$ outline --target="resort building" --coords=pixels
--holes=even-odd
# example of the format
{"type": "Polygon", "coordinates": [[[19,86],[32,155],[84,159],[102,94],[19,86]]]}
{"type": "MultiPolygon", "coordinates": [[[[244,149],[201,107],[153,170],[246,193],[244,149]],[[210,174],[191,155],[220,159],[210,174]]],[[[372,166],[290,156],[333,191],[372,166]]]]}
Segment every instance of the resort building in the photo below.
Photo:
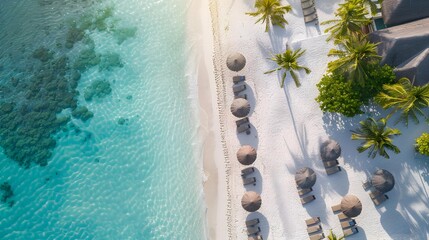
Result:
{"type": "Polygon", "coordinates": [[[414,81],[414,85],[422,85],[427,83],[425,79],[429,73],[429,1],[425,0],[415,0],[411,1],[403,0],[384,0],[382,4],[382,16],[384,23],[388,28],[379,30],[371,33],[369,38],[374,42],[381,42],[378,46],[378,52],[382,57],[381,63],[390,65],[394,67],[398,78],[406,77],[414,81]]]}

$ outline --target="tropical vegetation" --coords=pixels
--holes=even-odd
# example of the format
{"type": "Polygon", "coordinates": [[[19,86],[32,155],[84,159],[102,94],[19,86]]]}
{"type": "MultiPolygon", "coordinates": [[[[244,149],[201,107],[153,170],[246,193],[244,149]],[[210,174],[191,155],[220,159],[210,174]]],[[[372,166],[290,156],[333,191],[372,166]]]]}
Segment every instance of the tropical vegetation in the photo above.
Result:
{"type": "Polygon", "coordinates": [[[350,117],[363,113],[361,109],[362,102],[359,93],[353,89],[352,82],[346,81],[344,76],[336,74],[327,74],[322,77],[320,82],[316,85],[319,90],[319,96],[315,99],[320,105],[320,109],[324,112],[334,112],[342,114],[345,116],[350,117]]]}
{"type": "Polygon", "coordinates": [[[423,133],[421,136],[416,139],[416,149],[420,154],[429,156],[429,133],[423,133]]]}
{"type": "Polygon", "coordinates": [[[381,4],[382,2],[382,0],[375,1],[369,0],[356,0],[359,2],[365,7],[369,7],[372,15],[373,15],[373,16],[377,14],[377,4],[381,4]]]}
{"type": "Polygon", "coordinates": [[[368,65],[374,64],[378,63],[378,62],[381,57],[377,54],[377,44],[372,43],[367,40],[365,35],[354,34],[350,34],[348,38],[344,38],[340,40],[341,49],[331,49],[327,56],[334,56],[339,58],[328,63],[328,71],[333,72],[338,72],[345,75],[347,79],[358,82],[362,85],[365,85],[365,82],[368,78],[368,65]]]}
{"type": "Polygon", "coordinates": [[[270,28],[270,24],[279,26],[280,27],[285,28],[285,25],[288,23],[284,17],[284,13],[285,14],[292,10],[291,5],[282,6],[279,0],[256,0],[255,7],[258,9],[254,12],[250,12],[245,14],[255,17],[259,17],[256,23],[261,22],[263,25],[265,22],[265,32],[268,32],[270,28]]]}
{"type": "Polygon", "coordinates": [[[332,228],[330,231],[330,234],[327,236],[328,240],[342,240],[346,238],[344,236],[340,237],[337,237],[336,234],[333,233],[332,228]]]}
{"type": "Polygon", "coordinates": [[[361,2],[362,0],[350,0],[343,4],[339,4],[339,7],[335,13],[336,19],[325,21],[320,24],[324,25],[329,24],[334,24],[325,30],[325,33],[330,33],[330,35],[327,39],[327,41],[333,39],[337,41],[346,38],[352,33],[362,33],[362,27],[366,26],[371,23],[371,19],[367,18],[368,12],[361,2]]]}
{"type": "Polygon", "coordinates": [[[368,150],[368,157],[374,158],[379,155],[388,159],[391,158],[386,151],[387,150],[393,151],[396,154],[400,152],[399,148],[393,144],[392,137],[396,136],[401,134],[400,130],[387,127],[386,120],[387,119],[383,118],[378,121],[371,117],[365,120],[360,122],[361,127],[352,132],[351,140],[363,140],[362,144],[357,149],[359,153],[363,152],[368,150]]]}
{"type": "Polygon", "coordinates": [[[319,95],[315,100],[319,103],[321,111],[326,112],[339,113],[347,117],[352,117],[363,112],[361,109],[362,105],[368,104],[370,100],[380,92],[384,84],[390,84],[395,82],[395,75],[392,68],[388,65],[380,66],[379,64],[367,65],[368,77],[364,86],[360,85],[359,83],[351,81],[347,81],[343,74],[333,73],[329,73],[325,74],[317,85],[316,85],[319,91],[319,95]]]}
{"type": "Polygon", "coordinates": [[[396,84],[389,85],[387,84],[383,85],[383,91],[375,97],[376,102],[380,104],[384,109],[391,108],[393,109],[391,113],[387,116],[390,117],[394,113],[398,111],[402,111],[400,119],[404,121],[407,126],[408,124],[408,119],[411,118],[415,123],[419,123],[418,116],[423,116],[427,120],[429,119],[424,112],[423,109],[429,106],[429,84],[422,86],[414,86],[409,79],[405,78],[401,78],[396,84]]]}
{"type": "Polygon", "coordinates": [[[308,75],[311,71],[308,67],[302,66],[298,63],[298,59],[303,55],[305,51],[300,48],[294,51],[290,49],[285,49],[287,50],[283,53],[277,54],[270,58],[271,60],[276,62],[278,66],[278,67],[272,70],[265,72],[265,74],[268,74],[277,71],[284,70],[280,87],[283,88],[285,80],[287,73],[289,73],[293,79],[297,87],[301,86],[298,76],[297,76],[295,71],[297,71],[304,70],[308,75]]]}

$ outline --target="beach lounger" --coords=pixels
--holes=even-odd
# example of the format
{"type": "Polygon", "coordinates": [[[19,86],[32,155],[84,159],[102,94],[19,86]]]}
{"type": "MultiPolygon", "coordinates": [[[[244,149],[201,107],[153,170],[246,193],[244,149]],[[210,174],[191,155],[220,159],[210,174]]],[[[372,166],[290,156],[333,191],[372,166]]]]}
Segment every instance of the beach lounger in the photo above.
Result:
{"type": "Polygon", "coordinates": [[[250,124],[243,124],[237,127],[237,132],[239,133],[246,132],[246,134],[250,134],[250,124]]]}
{"type": "Polygon", "coordinates": [[[313,0],[309,0],[307,1],[302,1],[301,4],[302,9],[304,9],[309,8],[314,6],[314,2],[313,0]]]}
{"type": "Polygon", "coordinates": [[[343,230],[344,236],[348,236],[352,235],[359,232],[358,231],[358,230],[355,226],[354,228],[350,228],[345,230],[343,230]]]}
{"type": "Polygon", "coordinates": [[[340,221],[346,221],[353,220],[347,216],[342,212],[337,215],[340,221]]]}
{"type": "Polygon", "coordinates": [[[371,198],[372,199],[379,197],[379,196],[383,195],[383,193],[377,190],[374,190],[370,192],[369,195],[371,198]]]}
{"type": "Polygon", "coordinates": [[[314,189],[310,188],[306,188],[308,189],[299,189],[298,192],[299,196],[302,196],[312,191],[314,189]]]}
{"type": "Polygon", "coordinates": [[[341,204],[339,204],[337,205],[331,206],[331,208],[334,213],[340,211],[341,211],[341,204]]]}
{"type": "Polygon", "coordinates": [[[319,225],[308,227],[307,230],[308,234],[312,234],[322,230],[320,223],[319,225]]]}
{"type": "Polygon", "coordinates": [[[245,90],[246,89],[246,85],[236,85],[238,86],[233,86],[233,91],[235,95],[236,95],[241,92],[245,90]]]}
{"type": "Polygon", "coordinates": [[[388,196],[384,194],[382,194],[375,198],[372,198],[372,200],[377,207],[379,205],[388,199],[388,196]]]}
{"type": "Polygon", "coordinates": [[[249,118],[247,117],[243,117],[245,118],[242,118],[236,121],[236,126],[238,127],[243,124],[248,123],[249,123],[249,118]]]}
{"type": "Polygon", "coordinates": [[[339,164],[338,160],[334,160],[330,161],[323,161],[324,167],[327,168],[331,167],[336,166],[339,164]]]}
{"type": "Polygon", "coordinates": [[[304,22],[306,23],[313,22],[311,21],[317,20],[317,15],[315,12],[314,14],[306,16],[304,16],[304,22]]]}
{"type": "Polygon", "coordinates": [[[362,186],[364,190],[365,190],[369,189],[372,185],[370,180],[366,180],[368,181],[363,182],[362,186]]]}
{"type": "Polygon", "coordinates": [[[259,232],[260,232],[260,227],[251,227],[247,229],[247,232],[248,236],[255,234],[259,232]]]}
{"type": "Polygon", "coordinates": [[[249,235],[248,240],[263,240],[262,236],[260,235],[255,235],[254,236],[250,236],[249,235]]]}
{"type": "Polygon", "coordinates": [[[256,185],[256,178],[254,177],[250,177],[252,178],[244,178],[243,181],[243,185],[247,185],[251,184],[256,185]]]}
{"type": "Polygon", "coordinates": [[[241,94],[233,97],[236,99],[239,98],[247,99],[247,94],[241,94]]]}
{"type": "Polygon", "coordinates": [[[245,81],[245,76],[233,76],[233,83],[236,84],[240,82],[245,81]]]}
{"type": "Polygon", "coordinates": [[[320,222],[320,217],[313,217],[311,218],[310,218],[306,220],[305,221],[307,226],[310,226],[316,224],[320,222]]]}
{"type": "Polygon", "coordinates": [[[311,202],[317,198],[313,195],[310,195],[303,198],[300,198],[301,202],[303,205],[307,203],[311,202]]]}
{"type": "Polygon", "coordinates": [[[312,7],[308,8],[302,9],[304,17],[305,16],[311,15],[316,13],[316,11],[315,7],[312,7]]]}
{"type": "Polygon", "coordinates": [[[255,171],[254,167],[248,167],[246,168],[241,170],[241,175],[243,178],[252,173],[255,171]]]}
{"type": "Polygon", "coordinates": [[[353,219],[349,221],[347,221],[341,222],[341,226],[344,230],[345,229],[352,227],[356,225],[356,221],[353,219]]]}
{"type": "Polygon", "coordinates": [[[315,234],[310,236],[310,240],[321,240],[325,238],[325,237],[324,233],[318,233],[320,234],[315,234]]]}
{"type": "Polygon", "coordinates": [[[253,219],[246,221],[246,227],[252,227],[256,225],[260,222],[259,219],[260,218],[256,218],[254,219],[253,219]]]}
{"type": "Polygon", "coordinates": [[[331,175],[340,171],[341,171],[341,168],[339,166],[335,166],[335,167],[326,168],[325,170],[326,170],[327,175],[331,175]]]}

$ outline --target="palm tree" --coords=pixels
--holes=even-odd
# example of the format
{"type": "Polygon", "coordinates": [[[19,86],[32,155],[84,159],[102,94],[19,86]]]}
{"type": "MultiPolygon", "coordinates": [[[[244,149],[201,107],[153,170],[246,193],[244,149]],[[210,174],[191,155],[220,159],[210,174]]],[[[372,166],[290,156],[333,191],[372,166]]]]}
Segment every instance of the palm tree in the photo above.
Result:
{"type": "Polygon", "coordinates": [[[382,2],[382,0],[378,0],[377,3],[373,1],[371,0],[356,0],[359,2],[364,6],[367,7],[369,7],[371,11],[371,13],[373,16],[377,14],[377,7],[376,3],[381,4],[382,2]]]}
{"type": "Polygon", "coordinates": [[[340,237],[338,237],[332,232],[332,228],[330,231],[330,234],[327,236],[328,240],[342,240],[346,238],[344,236],[340,237]]]}
{"type": "Polygon", "coordinates": [[[365,16],[369,13],[364,6],[356,0],[352,1],[349,1],[343,4],[339,4],[340,6],[337,10],[335,14],[339,18],[322,22],[321,25],[330,24],[334,24],[333,26],[329,27],[325,30],[325,33],[330,32],[330,36],[326,39],[328,41],[334,38],[335,39],[340,40],[352,33],[362,34],[362,27],[368,25],[372,21],[365,16]]]}
{"type": "Polygon", "coordinates": [[[294,51],[288,49],[283,53],[277,54],[275,55],[271,58],[270,59],[274,61],[278,64],[278,67],[272,70],[265,72],[264,74],[272,73],[272,72],[284,69],[284,72],[282,76],[281,86],[279,87],[283,88],[285,79],[287,74],[287,72],[289,72],[298,88],[301,85],[299,81],[298,77],[295,72],[303,69],[308,75],[311,71],[309,68],[299,65],[298,60],[298,58],[302,56],[305,51],[300,48],[298,50],[294,51]]]}
{"type": "Polygon", "coordinates": [[[394,152],[395,153],[401,152],[397,146],[393,145],[391,137],[401,134],[400,130],[390,128],[386,126],[386,119],[382,118],[378,122],[373,118],[370,117],[365,120],[360,122],[361,127],[355,131],[352,131],[351,140],[365,140],[357,149],[359,153],[363,152],[369,149],[368,157],[374,158],[378,154],[388,159],[389,159],[389,155],[387,154],[386,149],[394,152]]]}
{"type": "Polygon", "coordinates": [[[273,25],[277,25],[283,28],[285,24],[288,24],[283,15],[287,13],[292,9],[290,5],[284,6],[281,5],[279,0],[256,0],[255,5],[258,11],[254,12],[246,13],[248,15],[256,17],[261,15],[259,19],[255,23],[261,22],[266,24],[265,32],[269,32],[270,20],[273,25]]]}
{"type": "Polygon", "coordinates": [[[339,58],[328,63],[328,70],[331,72],[336,72],[344,74],[348,80],[356,81],[362,85],[364,85],[366,79],[368,79],[367,66],[371,64],[377,63],[381,57],[377,54],[376,46],[379,44],[377,43],[372,43],[368,41],[365,35],[351,34],[349,37],[341,40],[340,45],[343,49],[331,49],[327,56],[334,56],[339,58]]]}
{"type": "Polygon", "coordinates": [[[400,119],[404,120],[407,126],[409,117],[415,122],[419,124],[418,115],[424,116],[427,121],[428,118],[421,108],[429,107],[429,84],[422,86],[413,86],[411,82],[408,78],[402,78],[395,84],[391,85],[383,84],[383,91],[376,96],[375,99],[384,109],[393,108],[393,111],[387,116],[389,117],[395,112],[402,109],[402,114],[400,119]]]}

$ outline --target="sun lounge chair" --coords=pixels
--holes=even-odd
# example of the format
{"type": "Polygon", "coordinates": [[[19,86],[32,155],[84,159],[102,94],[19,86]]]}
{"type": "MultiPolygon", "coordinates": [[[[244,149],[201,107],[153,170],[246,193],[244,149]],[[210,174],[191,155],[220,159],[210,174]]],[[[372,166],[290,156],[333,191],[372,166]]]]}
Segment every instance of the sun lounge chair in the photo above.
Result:
{"type": "Polygon", "coordinates": [[[252,227],[256,225],[260,222],[259,219],[260,218],[256,218],[254,219],[253,219],[246,221],[246,227],[252,227]]]}
{"type": "Polygon", "coordinates": [[[325,238],[325,237],[324,233],[318,233],[320,234],[315,234],[310,236],[310,240],[321,240],[325,238]]]}
{"type": "Polygon", "coordinates": [[[371,198],[372,199],[379,197],[379,196],[383,195],[383,193],[377,190],[374,190],[370,192],[369,195],[371,198]]]}
{"type": "Polygon", "coordinates": [[[327,168],[331,167],[336,166],[339,164],[338,160],[334,160],[330,161],[323,161],[324,167],[327,168]]]}
{"type": "Polygon", "coordinates": [[[304,16],[304,22],[307,23],[311,22],[315,20],[317,20],[317,14],[315,13],[307,16],[304,16]]]}
{"type": "Polygon", "coordinates": [[[307,203],[311,202],[317,198],[313,195],[310,195],[303,198],[300,198],[301,202],[303,205],[307,203]]]}
{"type": "Polygon", "coordinates": [[[251,184],[256,185],[256,178],[254,177],[250,177],[252,178],[244,178],[243,181],[243,185],[247,185],[251,184]]]}
{"type": "Polygon", "coordinates": [[[238,127],[243,124],[248,123],[249,123],[249,118],[247,117],[243,117],[245,118],[242,118],[236,121],[236,126],[238,127]]]}
{"type": "Polygon", "coordinates": [[[331,208],[334,213],[340,211],[341,211],[341,204],[339,204],[337,205],[331,206],[331,208]]]}
{"type": "Polygon", "coordinates": [[[246,168],[241,170],[241,176],[244,177],[245,177],[250,174],[254,172],[255,171],[254,167],[248,167],[246,168]]]}
{"type": "Polygon", "coordinates": [[[307,228],[307,230],[308,234],[312,234],[317,232],[321,230],[322,230],[320,223],[319,225],[312,226],[307,228]]]}
{"type": "Polygon", "coordinates": [[[246,89],[246,85],[236,85],[238,86],[233,86],[233,91],[235,95],[236,95],[241,92],[245,90],[246,89]]]}
{"type": "Polygon", "coordinates": [[[309,8],[314,6],[314,2],[313,0],[309,0],[307,1],[302,1],[301,4],[302,9],[304,9],[309,8]]]}
{"type": "Polygon", "coordinates": [[[247,227],[247,232],[248,236],[255,234],[259,232],[260,232],[260,227],[249,227],[248,229],[247,227]]]}
{"type": "Polygon", "coordinates": [[[236,99],[239,98],[247,99],[247,94],[241,94],[233,97],[236,99]]]}
{"type": "Polygon", "coordinates": [[[233,76],[233,83],[236,84],[240,82],[245,81],[245,76],[233,76]]]}
{"type": "Polygon", "coordinates": [[[352,235],[356,233],[358,233],[358,229],[356,227],[352,227],[354,228],[351,228],[343,230],[344,236],[348,236],[352,235]]]}
{"type": "Polygon", "coordinates": [[[349,221],[345,221],[341,222],[341,226],[344,230],[345,229],[352,227],[356,225],[356,221],[353,219],[349,221]]]}
{"type": "Polygon", "coordinates": [[[304,17],[305,16],[309,16],[307,15],[315,14],[316,12],[316,11],[315,7],[312,7],[308,8],[302,9],[304,17]]]}
{"type": "Polygon", "coordinates": [[[237,132],[239,133],[246,132],[246,134],[250,134],[250,124],[243,124],[237,127],[237,132]]]}
{"type": "Polygon", "coordinates": [[[262,236],[260,235],[255,235],[254,236],[250,236],[249,235],[248,240],[263,240],[262,236]]]}
{"type": "Polygon", "coordinates": [[[316,224],[320,222],[320,217],[313,217],[311,218],[310,218],[306,220],[305,221],[307,226],[310,226],[316,224]]]}
{"type": "Polygon", "coordinates": [[[337,215],[340,221],[348,221],[352,219],[350,218],[342,212],[337,215]]]}
{"type": "Polygon", "coordinates": [[[341,168],[339,166],[335,166],[335,167],[326,168],[325,170],[326,170],[327,175],[331,175],[340,171],[341,171],[341,168]]]}
{"type": "Polygon", "coordinates": [[[366,180],[368,181],[363,182],[362,186],[364,190],[370,189],[369,188],[373,185],[372,184],[370,180],[366,180]]]}
{"type": "Polygon", "coordinates": [[[314,189],[310,188],[306,188],[308,189],[299,189],[298,192],[299,196],[302,196],[312,191],[314,189]]]}
{"type": "Polygon", "coordinates": [[[379,205],[388,199],[388,196],[384,194],[382,194],[375,198],[372,198],[372,200],[377,207],[379,205]]]}

